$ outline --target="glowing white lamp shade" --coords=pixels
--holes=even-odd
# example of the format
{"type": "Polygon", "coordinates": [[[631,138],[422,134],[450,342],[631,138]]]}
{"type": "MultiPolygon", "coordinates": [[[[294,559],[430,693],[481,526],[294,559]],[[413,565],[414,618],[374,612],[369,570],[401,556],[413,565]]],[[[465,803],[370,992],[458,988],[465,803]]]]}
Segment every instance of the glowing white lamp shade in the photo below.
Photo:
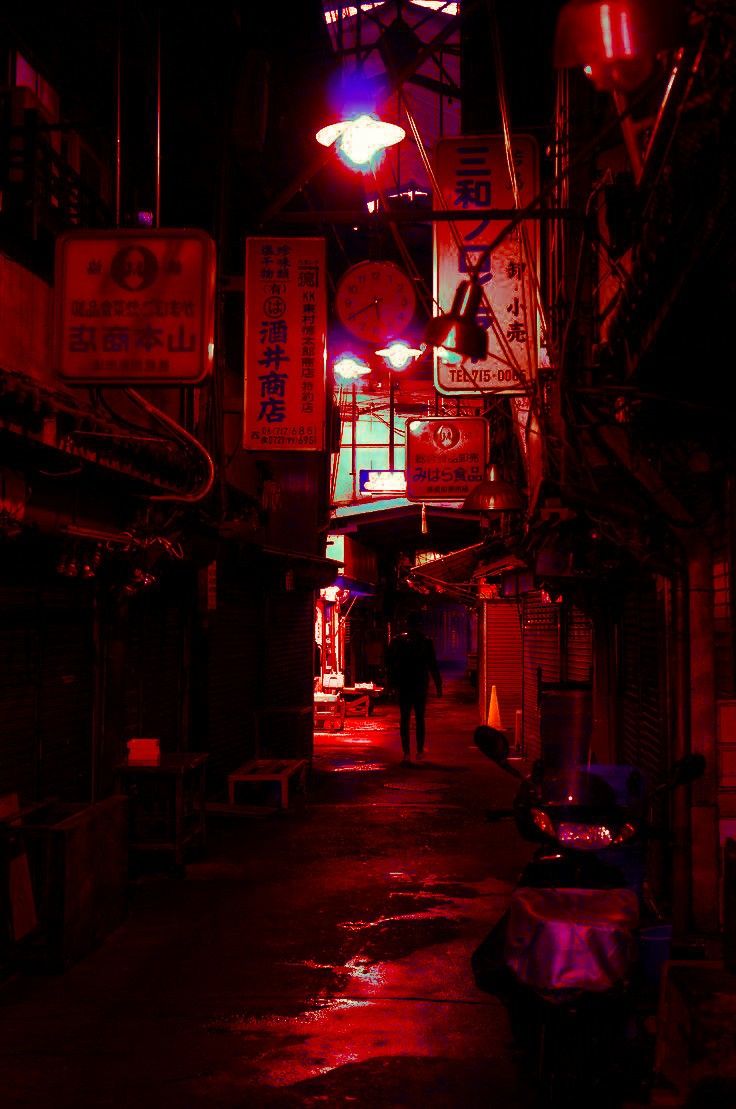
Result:
{"type": "Polygon", "coordinates": [[[414,348],[402,341],[394,341],[386,347],[376,351],[376,354],[384,358],[391,369],[399,371],[405,369],[422,353],[421,349],[414,348]]]}
{"type": "Polygon", "coordinates": [[[377,156],[387,148],[401,141],[405,136],[404,129],[396,125],[382,121],[374,115],[362,114],[355,118],[326,126],[316,133],[316,139],[323,146],[331,146],[334,142],[337,153],[346,164],[362,170],[371,168],[377,156]]]}
{"type": "Polygon", "coordinates": [[[344,380],[354,380],[371,372],[370,366],[362,360],[351,354],[347,353],[339,356],[333,364],[333,369],[336,376],[344,380]]]}

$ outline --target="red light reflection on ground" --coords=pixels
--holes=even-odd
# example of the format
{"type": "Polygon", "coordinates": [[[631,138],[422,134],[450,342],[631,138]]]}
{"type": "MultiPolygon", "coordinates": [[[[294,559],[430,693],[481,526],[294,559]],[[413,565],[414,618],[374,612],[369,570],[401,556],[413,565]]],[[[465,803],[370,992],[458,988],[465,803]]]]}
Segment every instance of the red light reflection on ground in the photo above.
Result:
{"type": "Polygon", "coordinates": [[[386,771],[387,767],[385,763],[351,763],[348,765],[338,765],[330,767],[330,772],[339,773],[357,773],[386,771]]]}
{"type": "Polygon", "coordinates": [[[342,921],[339,926],[349,936],[366,937],[355,945],[360,949],[344,962],[334,966],[315,962],[299,964],[336,972],[337,992],[306,1002],[303,1011],[286,1015],[240,1017],[227,1021],[227,1030],[243,1037],[245,1067],[256,1072],[260,1082],[275,1087],[284,1087],[326,1074],[338,1068],[376,1058],[406,1057],[464,1059],[472,1060],[487,1057],[500,1004],[474,988],[468,968],[472,945],[467,938],[420,947],[400,958],[370,957],[360,947],[376,945],[375,935],[385,928],[407,927],[439,917],[477,920],[480,933],[499,916],[508,898],[508,885],[488,877],[473,884],[474,897],[441,894],[444,880],[435,876],[418,881],[404,871],[392,871],[389,877],[404,887],[417,885],[409,894],[438,897],[437,908],[364,920],[342,921]]]}

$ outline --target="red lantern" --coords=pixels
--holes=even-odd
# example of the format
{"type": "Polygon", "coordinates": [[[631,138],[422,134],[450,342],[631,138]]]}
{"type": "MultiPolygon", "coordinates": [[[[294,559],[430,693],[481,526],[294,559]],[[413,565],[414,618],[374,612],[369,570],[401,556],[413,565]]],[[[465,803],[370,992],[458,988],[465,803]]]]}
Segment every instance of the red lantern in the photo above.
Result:
{"type": "Polygon", "coordinates": [[[554,61],[557,68],[582,67],[600,91],[630,92],[641,84],[651,74],[656,54],[677,45],[682,27],[682,11],[676,0],[569,0],[560,11],[557,24],[554,49],[554,61]]]}

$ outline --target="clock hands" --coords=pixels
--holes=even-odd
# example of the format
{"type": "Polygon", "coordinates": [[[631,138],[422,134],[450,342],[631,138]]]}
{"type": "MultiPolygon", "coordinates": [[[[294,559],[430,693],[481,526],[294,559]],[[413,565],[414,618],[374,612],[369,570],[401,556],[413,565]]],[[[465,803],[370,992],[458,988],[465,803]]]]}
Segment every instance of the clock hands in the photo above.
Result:
{"type": "Polygon", "coordinates": [[[380,308],[379,306],[383,299],[382,297],[375,297],[368,303],[362,306],[354,312],[347,316],[347,320],[351,320],[373,307],[375,307],[377,316],[380,317],[380,308]]]}

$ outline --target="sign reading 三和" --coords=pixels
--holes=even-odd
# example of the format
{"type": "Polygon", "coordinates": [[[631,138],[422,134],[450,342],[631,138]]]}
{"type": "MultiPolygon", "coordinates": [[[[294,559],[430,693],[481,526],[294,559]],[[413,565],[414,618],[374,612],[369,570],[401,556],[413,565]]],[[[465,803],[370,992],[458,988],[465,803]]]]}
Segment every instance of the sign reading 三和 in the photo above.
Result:
{"type": "Polygon", "coordinates": [[[326,392],[326,261],[325,240],[321,238],[254,237],[247,240],[245,279],[245,364],[244,447],[255,450],[305,451],[324,449],[326,392]]]}
{"type": "Polygon", "coordinates": [[[198,230],[125,230],[106,231],[86,230],[62,234],[57,241],[55,346],[56,364],[60,376],[71,383],[108,385],[155,384],[196,384],[211,372],[214,356],[215,247],[208,234],[198,230]]]}
{"type": "Polygon", "coordinates": [[[463,500],[484,477],[488,448],[488,423],[483,417],[433,417],[407,420],[407,499],[415,501],[442,501],[463,500]]]}
{"type": "MultiPolygon", "coordinates": [[[[487,251],[510,221],[483,218],[434,223],[434,259],[435,299],[442,313],[448,311],[459,283],[476,273],[485,296],[476,318],[488,331],[488,358],[449,365],[435,357],[435,383],[440,392],[453,395],[488,391],[519,394],[527,389],[536,370],[539,342],[539,327],[534,295],[539,261],[539,221],[527,220],[510,230],[491,251],[487,251]],[[494,330],[489,304],[498,324],[494,330]]],[[[437,146],[437,178],[446,210],[467,213],[490,208],[512,209],[516,205],[502,135],[444,138],[437,146]]],[[[530,204],[539,192],[539,160],[536,139],[520,134],[513,139],[513,157],[521,207],[530,204]]]]}

